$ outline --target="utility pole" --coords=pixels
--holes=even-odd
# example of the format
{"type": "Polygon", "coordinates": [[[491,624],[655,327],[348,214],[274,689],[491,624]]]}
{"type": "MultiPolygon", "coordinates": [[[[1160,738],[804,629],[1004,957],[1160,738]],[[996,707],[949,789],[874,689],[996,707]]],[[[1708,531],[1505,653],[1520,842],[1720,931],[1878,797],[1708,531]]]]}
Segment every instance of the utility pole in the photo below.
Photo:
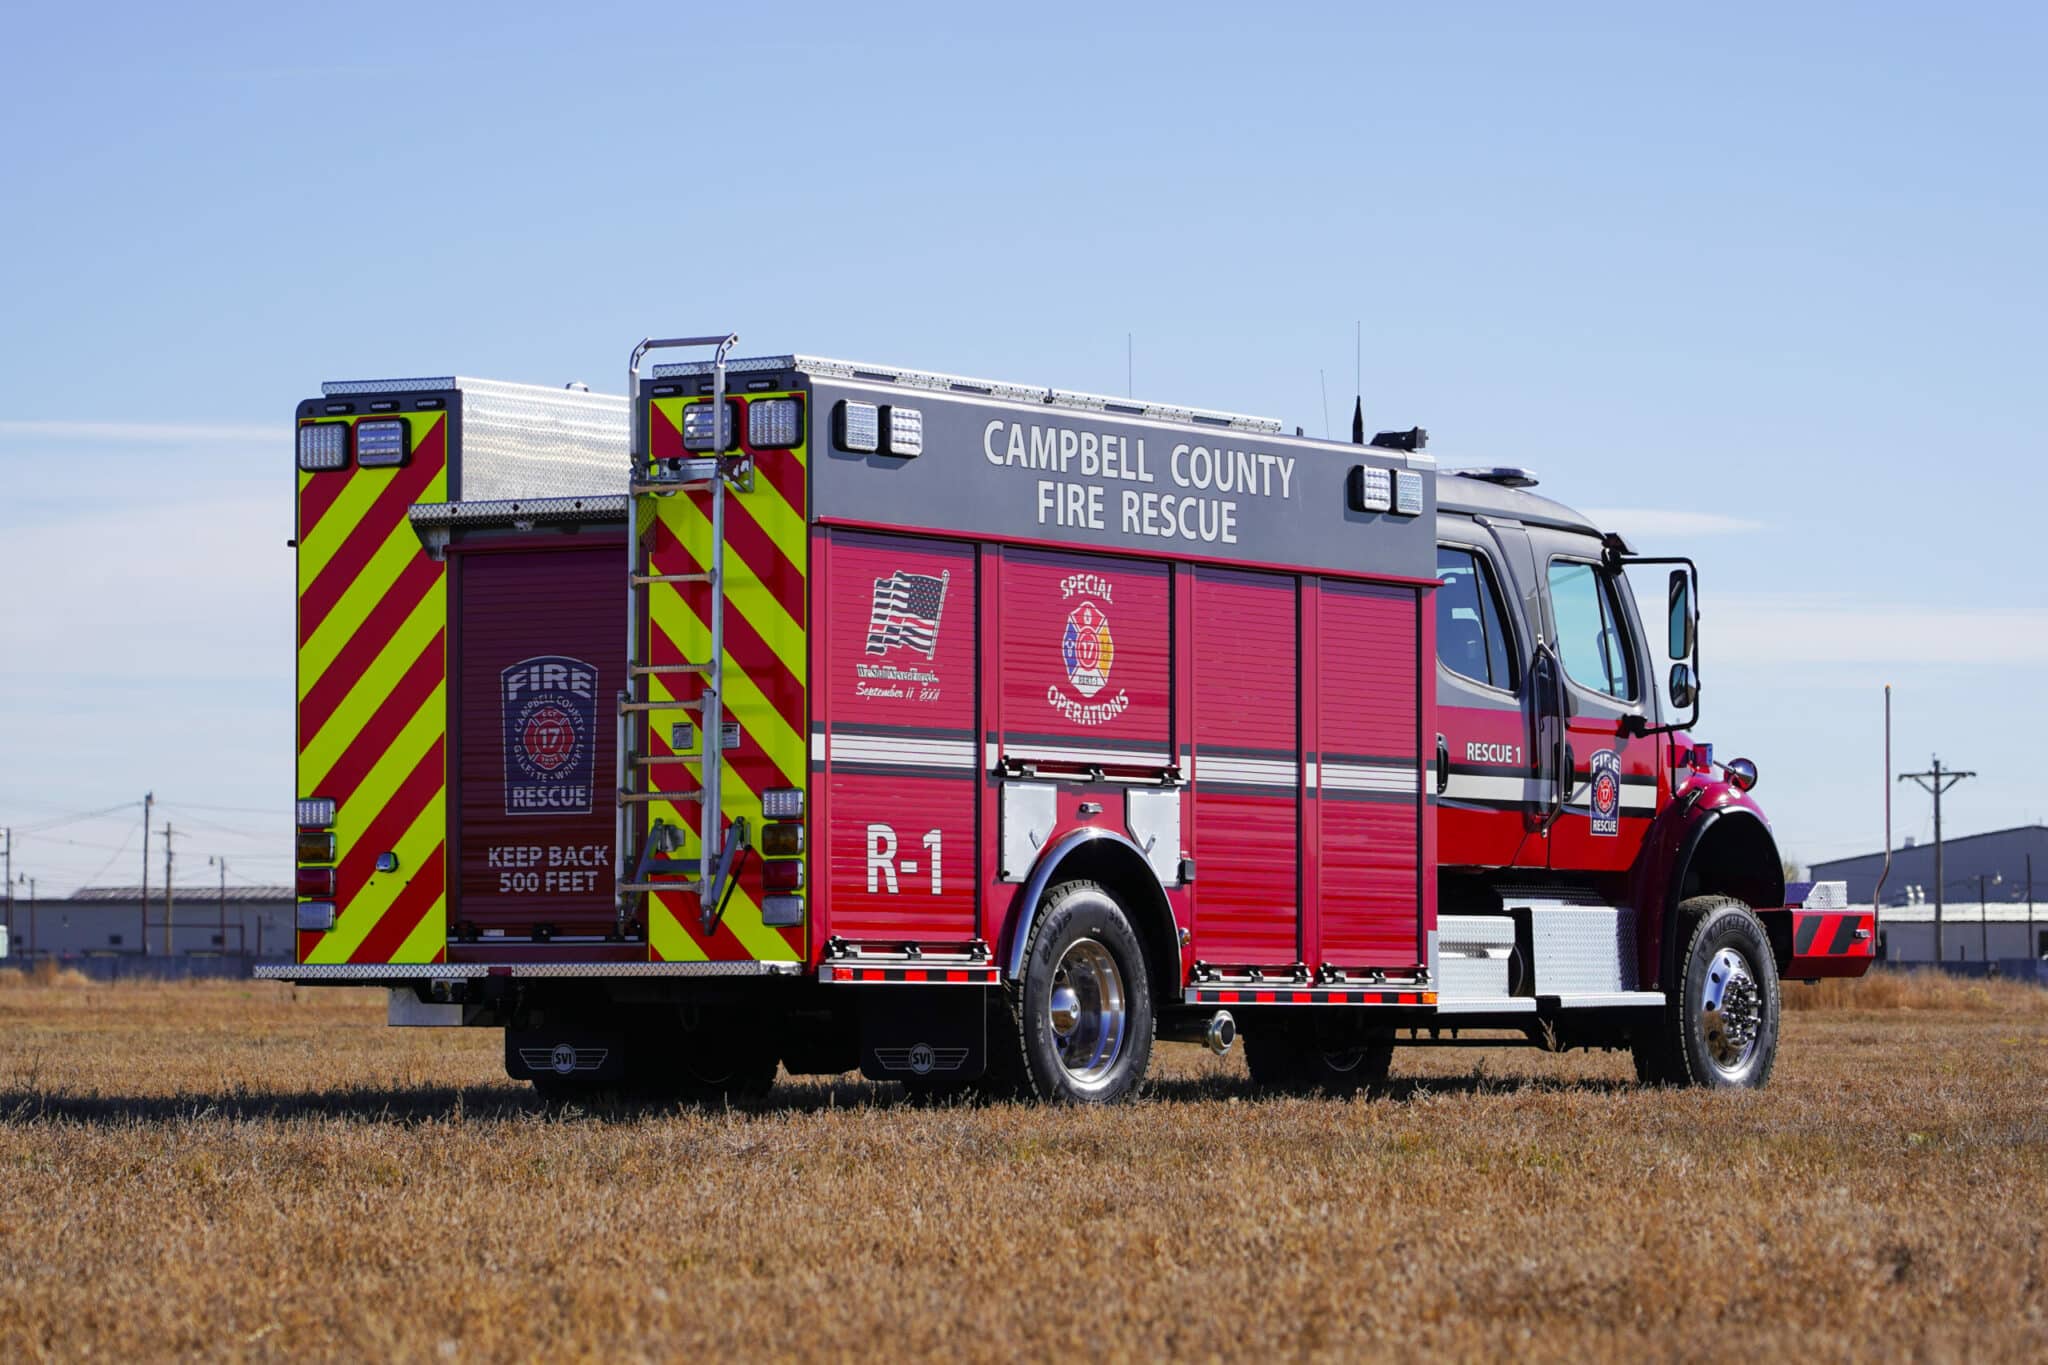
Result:
{"type": "Polygon", "coordinates": [[[153,803],[153,792],[145,793],[142,849],[142,870],[139,894],[140,932],[138,938],[138,951],[146,956],[148,952],[147,918],[149,863],[149,824],[153,803]]]}
{"type": "Polygon", "coordinates": [[[31,876],[24,875],[23,879],[29,887],[29,955],[32,960],[35,955],[37,919],[36,909],[37,901],[36,891],[37,879],[31,876]]]}
{"type": "Polygon", "coordinates": [[[2032,958],[2047,956],[2040,951],[2035,936],[2034,922],[2035,918],[2033,881],[2031,857],[2030,852],[2026,855],[2027,901],[2027,932],[2025,944],[2025,956],[2032,958]]]}
{"type": "Polygon", "coordinates": [[[172,883],[174,854],[172,842],[173,836],[173,824],[167,820],[164,832],[165,850],[164,898],[165,904],[164,953],[168,958],[174,952],[172,938],[173,897],[172,883]]]}
{"type": "Polygon", "coordinates": [[[5,893],[5,922],[10,939],[13,933],[13,912],[14,900],[12,862],[12,829],[8,828],[0,831],[6,838],[5,850],[0,850],[0,857],[4,857],[5,871],[4,881],[5,893]]]}
{"type": "Polygon", "coordinates": [[[1976,776],[1974,772],[1942,768],[1939,758],[1934,756],[1929,772],[1901,774],[1898,781],[1913,781],[1933,796],[1935,867],[1933,880],[1936,887],[1935,910],[1935,957],[1938,964],[1944,961],[1944,853],[1942,827],[1942,795],[1962,780],[1976,776]]]}

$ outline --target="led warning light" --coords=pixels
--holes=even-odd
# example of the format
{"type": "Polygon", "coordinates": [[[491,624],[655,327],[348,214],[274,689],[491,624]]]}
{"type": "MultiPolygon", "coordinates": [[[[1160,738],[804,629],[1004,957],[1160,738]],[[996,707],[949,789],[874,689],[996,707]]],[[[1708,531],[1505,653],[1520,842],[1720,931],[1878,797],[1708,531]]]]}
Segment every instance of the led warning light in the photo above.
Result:
{"type": "Polygon", "coordinates": [[[880,411],[877,405],[843,399],[837,406],[835,414],[835,438],[838,445],[846,451],[857,453],[873,453],[878,451],[880,444],[880,411]]]}
{"type": "Polygon", "coordinates": [[[1386,512],[1392,510],[1392,482],[1390,470],[1368,465],[1354,466],[1347,481],[1347,503],[1351,510],[1359,512],[1386,512]]]}
{"type": "Polygon", "coordinates": [[[763,855],[771,858],[800,856],[804,849],[804,826],[797,823],[767,823],[760,832],[760,845],[763,855]]]}
{"type": "Polygon", "coordinates": [[[1419,516],[1424,510],[1424,497],[1422,477],[1419,473],[1408,471],[1398,471],[1394,474],[1395,486],[1394,510],[1398,516],[1419,516]]]}
{"type": "Polygon", "coordinates": [[[764,790],[763,795],[763,814],[767,820],[801,819],[804,811],[804,793],[802,789],[778,788],[764,790]]]}
{"type": "Polygon", "coordinates": [[[309,422],[298,427],[297,461],[299,470],[313,472],[337,470],[347,466],[349,451],[349,425],[344,422],[309,422]]]}
{"type": "Polygon", "coordinates": [[[796,398],[757,399],[748,405],[748,442],[756,448],[781,449],[793,447],[799,443],[801,404],[796,398]]]}
{"type": "Polygon", "coordinates": [[[363,468],[404,466],[410,453],[409,430],[404,419],[359,420],[355,429],[356,466],[363,468]]]}
{"type": "Polygon", "coordinates": [[[731,411],[735,404],[729,399],[726,405],[726,419],[723,424],[724,430],[714,432],[714,404],[708,400],[691,403],[683,412],[683,444],[686,449],[697,451],[725,450],[730,447],[731,411]]]}
{"type": "Polygon", "coordinates": [[[299,798],[296,803],[296,825],[303,829],[326,829],[333,825],[336,812],[336,804],[333,798],[299,798]]]}
{"type": "Polygon", "coordinates": [[[890,405],[880,409],[886,437],[886,450],[889,455],[908,458],[920,455],[923,448],[923,429],[921,409],[890,405]]]}

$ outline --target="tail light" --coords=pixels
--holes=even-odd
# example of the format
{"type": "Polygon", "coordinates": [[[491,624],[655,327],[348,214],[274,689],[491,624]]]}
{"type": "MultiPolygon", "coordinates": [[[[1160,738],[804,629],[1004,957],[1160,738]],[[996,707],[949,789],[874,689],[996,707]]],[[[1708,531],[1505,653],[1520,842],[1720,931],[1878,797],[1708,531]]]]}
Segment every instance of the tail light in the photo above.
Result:
{"type": "Polygon", "coordinates": [[[804,826],[797,823],[768,823],[761,831],[760,847],[764,856],[771,858],[785,858],[801,855],[804,850],[804,826]]]}
{"type": "Polygon", "coordinates": [[[311,932],[324,932],[332,929],[335,921],[335,904],[330,901],[305,901],[297,905],[295,921],[298,930],[311,932]]]}
{"type": "Polygon", "coordinates": [[[804,884],[804,861],[789,859],[763,862],[764,887],[770,892],[792,892],[801,890],[804,884]]]}
{"type": "Polygon", "coordinates": [[[307,898],[332,898],[335,893],[335,869],[331,867],[312,868],[302,867],[297,870],[295,888],[297,896],[307,898]]]}
{"type": "Polygon", "coordinates": [[[330,831],[302,831],[296,835],[296,860],[303,864],[328,864],[335,862],[336,836],[330,831]]]}

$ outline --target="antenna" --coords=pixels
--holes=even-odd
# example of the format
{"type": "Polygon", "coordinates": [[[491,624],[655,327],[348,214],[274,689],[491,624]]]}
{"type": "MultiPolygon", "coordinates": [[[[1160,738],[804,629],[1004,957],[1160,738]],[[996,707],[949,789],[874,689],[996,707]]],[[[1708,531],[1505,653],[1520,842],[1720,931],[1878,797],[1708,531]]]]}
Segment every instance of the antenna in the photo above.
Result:
{"type": "Polygon", "coordinates": [[[1134,339],[1132,333],[1127,332],[1127,398],[1134,398],[1134,339]]]}
{"type": "Polygon", "coordinates": [[[1325,418],[1326,439],[1330,439],[1330,429],[1329,412],[1327,398],[1327,384],[1325,371],[1319,369],[1319,381],[1322,393],[1323,414],[1325,418]]]}
{"type": "Polygon", "coordinates": [[[1355,322],[1355,402],[1352,429],[1352,444],[1365,445],[1364,421],[1362,403],[1362,320],[1355,322]]]}

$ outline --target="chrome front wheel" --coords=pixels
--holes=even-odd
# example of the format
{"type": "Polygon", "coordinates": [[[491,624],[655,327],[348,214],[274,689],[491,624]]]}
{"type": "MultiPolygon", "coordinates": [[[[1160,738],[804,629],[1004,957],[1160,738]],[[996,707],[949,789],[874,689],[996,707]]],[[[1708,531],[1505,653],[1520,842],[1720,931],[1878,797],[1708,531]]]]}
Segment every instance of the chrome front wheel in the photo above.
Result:
{"type": "Polygon", "coordinates": [[[1757,1051],[1763,1020],[1763,998],[1754,967],[1743,953],[1731,945],[1716,952],[1702,976],[1698,1007],[1698,1023],[1709,1063],[1729,1081],[1743,1077],[1757,1051]]]}
{"type": "Polygon", "coordinates": [[[1124,984],[1113,956],[1100,941],[1083,937],[1068,947],[1055,968],[1049,1013],[1056,1049],[1072,1086],[1088,1092],[1101,1088],[1114,1070],[1124,1044],[1127,1017],[1124,984]]]}

